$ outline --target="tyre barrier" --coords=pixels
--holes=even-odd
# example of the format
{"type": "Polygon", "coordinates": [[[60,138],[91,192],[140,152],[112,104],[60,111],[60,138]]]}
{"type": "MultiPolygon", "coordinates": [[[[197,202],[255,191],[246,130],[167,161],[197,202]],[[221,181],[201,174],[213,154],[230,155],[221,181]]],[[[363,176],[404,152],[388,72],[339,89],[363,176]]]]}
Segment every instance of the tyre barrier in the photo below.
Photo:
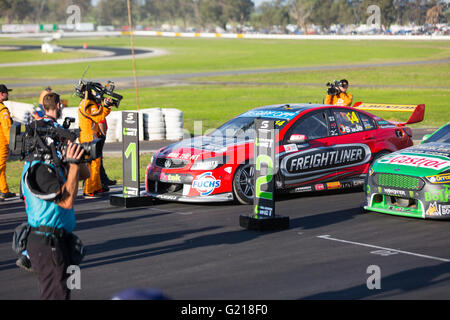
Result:
{"type": "Polygon", "coordinates": [[[67,118],[65,117],[70,117],[75,119],[75,122],[71,123],[69,129],[75,129],[79,128],[78,109],[79,108],[63,108],[62,113],[62,119],[67,118]]]}
{"type": "Polygon", "coordinates": [[[14,121],[22,123],[26,123],[32,119],[32,114],[35,110],[35,106],[32,104],[18,102],[12,101],[6,101],[5,100],[4,105],[9,109],[11,117],[14,121]]]}
{"type": "Polygon", "coordinates": [[[165,140],[166,129],[164,119],[164,115],[161,108],[152,108],[150,109],[144,109],[139,111],[140,115],[139,116],[142,122],[141,128],[144,134],[143,139],[151,141],[154,140],[165,140]]]}
{"type": "Polygon", "coordinates": [[[163,112],[164,117],[166,132],[166,140],[182,140],[184,132],[183,129],[183,112],[177,109],[171,108],[166,109],[162,109],[162,114],[163,112]]]}
{"type": "MultiPolygon", "coordinates": [[[[176,141],[180,140],[184,137],[183,120],[183,111],[173,108],[150,108],[148,109],[143,109],[139,111],[139,140],[146,140],[153,141],[166,139],[176,141]]],[[[35,106],[32,104],[10,101],[6,101],[5,104],[8,108],[14,121],[22,123],[25,123],[31,119],[35,106]]],[[[112,111],[107,118],[108,131],[107,133],[106,142],[122,142],[122,111],[112,111]]],[[[70,129],[74,129],[79,128],[78,107],[68,107],[62,109],[62,119],[69,117],[74,118],[75,122],[71,123],[70,129]]]]}

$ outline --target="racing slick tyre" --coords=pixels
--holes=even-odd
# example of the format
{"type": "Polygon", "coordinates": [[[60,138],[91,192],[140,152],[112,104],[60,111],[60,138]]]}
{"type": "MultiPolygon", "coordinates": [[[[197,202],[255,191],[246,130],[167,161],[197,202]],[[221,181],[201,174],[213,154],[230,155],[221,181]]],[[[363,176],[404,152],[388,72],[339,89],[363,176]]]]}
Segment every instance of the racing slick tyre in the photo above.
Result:
{"type": "Polygon", "coordinates": [[[253,203],[255,191],[254,193],[254,183],[255,167],[251,164],[247,163],[239,166],[236,171],[233,180],[233,191],[235,198],[239,203],[248,205],[253,203]]]}
{"type": "Polygon", "coordinates": [[[367,212],[369,211],[364,208],[365,204],[366,203],[361,203],[359,207],[359,212],[360,214],[364,214],[369,213],[367,212]]]}

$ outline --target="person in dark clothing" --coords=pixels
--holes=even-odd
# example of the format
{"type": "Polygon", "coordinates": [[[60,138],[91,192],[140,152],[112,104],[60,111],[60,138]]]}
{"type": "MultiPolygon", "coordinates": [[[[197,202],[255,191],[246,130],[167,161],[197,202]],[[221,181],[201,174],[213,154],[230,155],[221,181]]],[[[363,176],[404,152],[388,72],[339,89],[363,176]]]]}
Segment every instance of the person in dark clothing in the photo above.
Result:
{"type": "MultiPolygon", "coordinates": [[[[24,197],[27,216],[31,231],[28,236],[26,249],[30,257],[32,267],[38,278],[38,285],[41,299],[61,300],[70,298],[70,291],[66,282],[69,276],[67,270],[71,263],[69,240],[76,225],[75,219],[74,204],[78,190],[78,183],[80,179],[86,179],[89,174],[86,164],[80,163],[85,151],[77,144],[68,142],[65,154],[60,155],[64,165],[60,166],[48,161],[35,160],[26,162],[22,173],[21,184],[24,197]]],[[[43,119],[38,121],[40,126],[60,126],[56,121],[61,115],[61,105],[58,94],[50,93],[44,97],[44,105],[45,115],[43,119]]]]}

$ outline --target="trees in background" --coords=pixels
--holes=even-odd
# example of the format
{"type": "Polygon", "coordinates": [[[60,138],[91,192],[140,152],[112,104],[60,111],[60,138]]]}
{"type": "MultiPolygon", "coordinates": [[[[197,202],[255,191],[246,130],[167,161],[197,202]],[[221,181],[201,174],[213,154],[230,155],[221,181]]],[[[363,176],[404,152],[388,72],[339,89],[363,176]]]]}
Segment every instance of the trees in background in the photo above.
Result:
{"type": "MultiPolygon", "coordinates": [[[[417,25],[447,23],[450,16],[449,3],[443,0],[267,0],[255,8],[253,0],[130,0],[135,24],[157,28],[164,24],[177,25],[181,28],[211,29],[217,27],[225,28],[230,25],[236,30],[247,24],[252,25],[256,29],[271,30],[275,27],[283,32],[288,24],[295,25],[305,32],[308,25],[312,24],[322,26],[326,31],[332,25],[365,24],[369,16],[367,9],[370,5],[377,5],[380,9],[381,24],[386,29],[394,23],[404,25],[411,23],[417,25]]],[[[92,22],[99,25],[114,25],[118,27],[128,24],[126,0],[96,0],[94,6],[92,0],[0,0],[1,23],[53,23],[64,24],[68,18],[67,7],[73,4],[80,6],[81,22],[92,22]]]]}
{"type": "MultiPolygon", "coordinates": [[[[291,18],[295,21],[296,25],[300,28],[307,34],[307,23],[310,17],[313,12],[314,6],[314,0],[291,0],[288,2],[289,10],[289,14],[291,18]]],[[[327,1],[330,2],[332,1],[327,1]]]]}
{"type": "Polygon", "coordinates": [[[251,17],[251,25],[260,30],[270,31],[273,27],[284,30],[286,26],[290,23],[289,8],[285,5],[283,0],[277,0],[271,1],[264,2],[258,7],[255,10],[251,17]]]}

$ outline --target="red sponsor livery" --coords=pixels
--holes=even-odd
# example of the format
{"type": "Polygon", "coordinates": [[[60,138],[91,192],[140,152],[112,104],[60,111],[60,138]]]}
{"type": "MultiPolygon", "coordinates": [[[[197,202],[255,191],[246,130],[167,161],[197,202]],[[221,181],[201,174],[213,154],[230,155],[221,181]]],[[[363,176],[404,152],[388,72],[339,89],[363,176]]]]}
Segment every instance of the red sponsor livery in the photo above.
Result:
{"type": "Polygon", "coordinates": [[[325,186],[322,184],[318,184],[314,186],[316,191],[320,191],[325,190],[325,186]]]}
{"type": "Polygon", "coordinates": [[[311,187],[311,190],[326,190],[326,183],[336,182],[330,185],[332,189],[356,185],[363,180],[372,161],[378,156],[412,146],[411,130],[404,126],[386,121],[367,112],[350,107],[306,104],[285,104],[268,106],[250,110],[232,119],[208,135],[183,140],[163,148],[154,154],[152,162],[148,165],[146,175],[146,190],[149,195],[162,199],[191,202],[204,202],[237,200],[242,203],[252,203],[254,192],[254,119],[274,120],[276,129],[275,142],[276,157],[278,161],[274,174],[275,184],[278,192],[295,192],[303,187],[311,187]]]}
{"type": "Polygon", "coordinates": [[[445,167],[450,165],[450,161],[440,161],[435,158],[420,156],[399,155],[393,158],[388,162],[391,163],[395,163],[403,165],[419,167],[430,168],[440,169],[445,168],[445,167]]]}

